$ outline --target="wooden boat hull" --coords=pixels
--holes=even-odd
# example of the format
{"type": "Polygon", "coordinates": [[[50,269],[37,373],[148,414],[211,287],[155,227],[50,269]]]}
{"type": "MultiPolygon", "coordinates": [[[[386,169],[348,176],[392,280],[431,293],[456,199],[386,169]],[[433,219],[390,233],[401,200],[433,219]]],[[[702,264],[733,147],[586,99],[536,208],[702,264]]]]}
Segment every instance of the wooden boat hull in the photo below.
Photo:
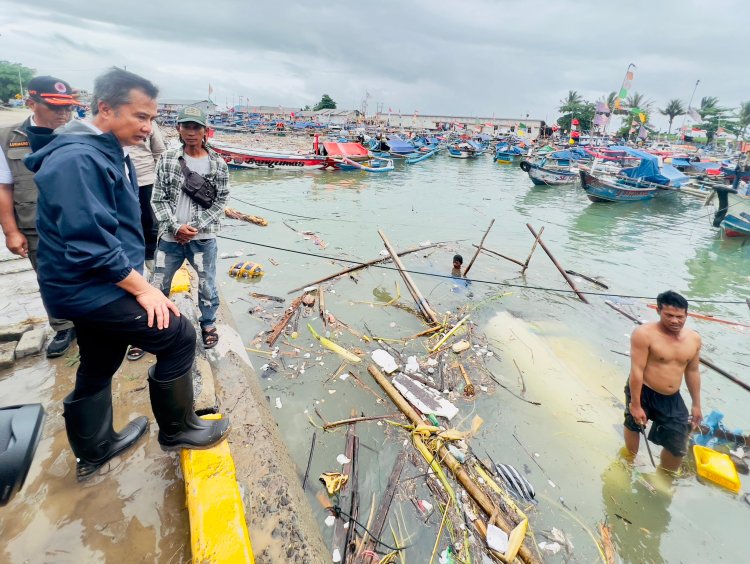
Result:
{"type": "Polygon", "coordinates": [[[512,164],[516,162],[520,159],[521,155],[509,153],[497,153],[495,156],[495,161],[501,164],[512,164]]]}
{"type": "Polygon", "coordinates": [[[743,237],[750,236],[750,196],[746,196],[730,193],[728,195],[728,204],[727,213],[720,225],[727,237],[743,237]]]}
{"type": "Polygon", "coordinates": [[[230,168],[241,169],[261,169],[291,171],[301,171],[322,169],[329,165],[327,157],[315,155],[299,155],[258,151],[236,147],[216,146],[212,148],[220,154],[230,168]]]}
{"type": "Polygon", "coordinates": [[[656,194],[658,188],[654,187],[641,188],[595,177],[585,170],[580,170],[581,185],[588,197],[593,202],[625,202],[644,201],[652,199],[656,194]]]}
{"type": "Polygon", "coordinates": [[[454,158],[462,159],[466,159],[475,158],[482,154],[474,151],[462,151],[450,148],[448,150],[448,156],[454,158]]]}
{"type": "Polygon", "coordinates": [[[562,170],[548,169],[535,164],[523,160],[521,167],[529,176],[531,180],[535,185],[544,186],[553,186],[577,183],[579,177],[577,172],[562,170]],[[528,166],[523,166],[525,162],[528,166]]]}

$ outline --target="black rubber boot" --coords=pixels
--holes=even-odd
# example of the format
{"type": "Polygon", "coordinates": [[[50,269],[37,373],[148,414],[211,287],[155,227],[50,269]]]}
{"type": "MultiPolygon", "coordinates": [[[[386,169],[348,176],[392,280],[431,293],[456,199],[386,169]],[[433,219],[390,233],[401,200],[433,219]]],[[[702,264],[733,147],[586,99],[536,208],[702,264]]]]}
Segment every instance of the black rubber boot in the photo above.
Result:
{"type": "Polygon", "coordinates": [[[204,420],[196,415],[193,404],[194,398],[192,377],[190,371],[175,379],[167,381],[158,381],[154,379],[155,366],[150,366],[149,371],[149,386],[151,403],[155,418],[159,426],[158,440],[163,449],[168,450],[183,448],[200,449],[210,448],[225,438],[228,434],[230,427],[230,421],[226,418],[215,420],[204,420]]]}
{"type": "Polygon", "coordinates": [[[70,445],[77,459],[77,480],[82,481],[89,477],[112,458],[135,444],[148,428],[148,418],[144,416],[138,417],[129,423],[119,434],[113,430],[113,418],[111,388],[111,382],[107,387],[94,395],[74,401],[72,392],[63,401],[66,430],[70,445]]]}

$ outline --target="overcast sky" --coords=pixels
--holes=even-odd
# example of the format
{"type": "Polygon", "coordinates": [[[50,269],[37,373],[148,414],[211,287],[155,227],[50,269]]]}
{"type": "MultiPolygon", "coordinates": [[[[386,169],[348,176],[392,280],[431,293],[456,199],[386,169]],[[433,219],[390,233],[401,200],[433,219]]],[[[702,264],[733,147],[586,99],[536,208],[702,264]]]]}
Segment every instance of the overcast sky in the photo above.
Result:
{"type": "MultiPolygon", "coordinates": [[[[560,99],[571,89],[592,100],[619,89],[629,62],[637,66],[632,90],[643,93],[659,107],[675,96],[687,104],[696,81],[701,80],[695,99],[711,94],[731,108],[749,99],[750,3],[746,0],[633,0],[625,2],[582,0],[426,0],[326,1],[279,0],[275,2],[155,0],[145,1],[0,0],[0,57],[67,80],[75,87],[91,89],[95,75],[114,64],[148,77],[160,87],[162,97],[204,99],[211,83],[217,104],[249,99],[252,105],[312,106],[326,92],[343,108],[358,108],[369,91],[368,114],[378,106],[393,112],[519,118],[556,119],[560,99]]],[[[666,129],[666,120],[655,115],[656,124],[666,129]]]]}

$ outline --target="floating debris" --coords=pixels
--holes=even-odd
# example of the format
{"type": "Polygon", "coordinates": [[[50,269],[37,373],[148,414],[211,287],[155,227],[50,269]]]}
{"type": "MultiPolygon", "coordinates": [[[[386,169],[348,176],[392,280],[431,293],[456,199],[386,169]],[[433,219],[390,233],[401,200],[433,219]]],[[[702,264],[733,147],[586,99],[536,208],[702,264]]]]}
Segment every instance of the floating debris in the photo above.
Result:
{"type": "Polygon", "coordinates": [[[245,214],[236,210],[232,208],[227,207],[224,211],[226,216],[233,219],[237,219],[252,223],[261,226],[268,226],[268,221],[262,217],[253,215],[245,214]]]}

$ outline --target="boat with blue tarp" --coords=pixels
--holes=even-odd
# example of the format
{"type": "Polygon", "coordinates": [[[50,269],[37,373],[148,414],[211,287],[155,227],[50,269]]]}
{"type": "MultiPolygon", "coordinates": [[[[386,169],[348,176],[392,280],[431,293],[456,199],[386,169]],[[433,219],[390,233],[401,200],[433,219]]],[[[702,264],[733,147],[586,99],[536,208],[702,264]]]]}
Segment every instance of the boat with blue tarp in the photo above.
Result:
{"type": "Polygon", "coordinates": [[[502,142],[497,145],[495,149],[495,155],[494,160],[499,163],[504,164],[511,164],[519,160],[526,152],[525,150],[516,145],[513,145],[508,142],[502,142]]]}
{"type": "Polygon", "coordinates": [[[610,163],[616,162],[624,166],[615,172],[609,168],[596,170],[600,160],[597,158],[590,168],[581,165],[579,172],[582,186],[591,202],[621,202],[650,200],[656,195],[659,189],[678,189],[690,179],[672,166],[663,164],[658,157],[645,151],[625,146],[613,146],[602,151],[609,159],[610,163]]]}

